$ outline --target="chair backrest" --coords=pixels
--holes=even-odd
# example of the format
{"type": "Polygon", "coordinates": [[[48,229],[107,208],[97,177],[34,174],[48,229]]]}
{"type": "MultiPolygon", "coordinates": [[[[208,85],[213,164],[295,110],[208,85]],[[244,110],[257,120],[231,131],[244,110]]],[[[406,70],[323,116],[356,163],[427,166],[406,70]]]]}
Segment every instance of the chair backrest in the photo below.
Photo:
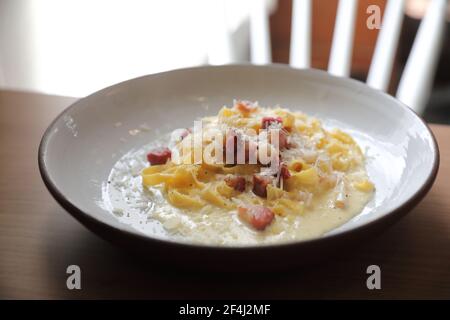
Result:
{"type": "MultiPolygon", "coordinates": [[[[442,39],[445,28],[447,0],[432,0],[421,23],[399,84],[396,95],[398,99],[402,101],[421,115],[429,97],[442,43],[442,39]]],[[[401,27],[404,15],[405,0],[388,0],[383,18],[367,80],[367,84],[379,90],[386,91],[390,80],[401,27]]],[[[331,74],[346,77],[350,76],[353,43],[358,0],[339,0],[328,69],[331,74]]],[[[290,60],[290,66],[297,68],[309,68],[311,64],[311,34],[312,0],[293,0],[290,60]]],[[[255,0],[250,0],[252,4],[250,19],[250,28],[252,56],[252,63],[262,64],[271,63],[271,54],[268,11],[265,7],[267,1],[255,0]]]]}

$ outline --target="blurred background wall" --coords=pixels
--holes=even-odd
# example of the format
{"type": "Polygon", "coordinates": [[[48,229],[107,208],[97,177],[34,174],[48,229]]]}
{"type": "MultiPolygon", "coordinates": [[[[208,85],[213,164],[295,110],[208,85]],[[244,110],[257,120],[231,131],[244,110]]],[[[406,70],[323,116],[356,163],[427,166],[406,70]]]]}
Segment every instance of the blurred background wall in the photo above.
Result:
{"type": "MultiPolygon", "coordinates": [[[[13,0],[0,0],[0,88],[8,88],[71,96],[83,96],[111,84],[142,75],[178,68],[210,63],[245,62],[249,59],[249,0],[13,0]],[[234,49],[231,53],[227,53],[220,35],[224,33],[228,35],[234,49]]],[[[316,68],[327,69],[338,0],[313,0],[312,66],[316,68]]],[[[352,77],[362,80],[366,79],[379,30],[366,28],[367,10],[368,5],[378,5],[383,11],[387,0],[359,0],[352,65],[352,77]]],[[[274,62],[287,63],[289,59],[290,32],[292,0],[261,0],[266,2],[270,17],[272,52],[274,62]]],[[[447,32],[436,77],[434,90],[425,117],[432,121],[450,123],[450,49],[449,32],[447,32]]],[[[407,0],[405,17],[389,92],[394,93],[421,19],[430,0],[407,0]]]]}
{"type": "MultiPolygon", "coordinates": [[[[218,35],[225,30],[236,44],[233,61],[240,62],[248,60],[248,1],[236,0],[55,0],[0,0],[0,87],[22,89],[69,96],[84,96],[103,87],[131,78],[147,74],[208,63],[211,56],[217,60],[221,60],[222,48],[218,35]]],[[[267,0],[273,6],[275,1],[267,0]]]]}

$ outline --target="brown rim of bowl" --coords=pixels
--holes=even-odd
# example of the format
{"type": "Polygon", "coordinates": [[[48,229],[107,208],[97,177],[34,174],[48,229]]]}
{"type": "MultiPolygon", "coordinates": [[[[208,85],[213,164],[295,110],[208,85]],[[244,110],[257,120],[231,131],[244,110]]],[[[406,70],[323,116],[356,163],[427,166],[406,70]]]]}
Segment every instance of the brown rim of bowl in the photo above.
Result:
{"type": "MultiPolygon", "coordinates": [[[[185,243],[168,239],[158,239],[137,231],[135,233],[128,230],[119,229],[97,219],[80,209],[72,203],[61,193],[56,185],[51,179],[44,159],[49,137],[55,123],[73,108],[76,107],[78,100],[73,103],[61,112],[51,123],[44,133],[39,146],[38,155],[38,163],[41,176],[47,188],[51,194],[60,205],[82,224],[88,223],[100,225],[109,231],[122,233],[123,235],[136,240],[151,242],[155,244],[177,247],[181,249],[214,250],[232,251],[263,250],[279,248],[285,249],[322,243],[326,240],[330,240],[341,238],[357,232],[362,232],[395,218],[399,218],[407,213],[421,201],[431,188],[436,178],[439,169],[440,157],[439,149],[434,134],[422,118],[413,110],[400,101],[382,91],[373,88],[369,88],[388,99],[393,101],[406,111],[409,112],[421,122],[427,130],[431,137],[434,156],[432,169],[428,177],[419,189],[406,201],[401,205],[385,214],[379,218],[356,227],[349,230],[341,231],[335,234],[327,235],[307,240],[279,243],[259,245],[241,246],[225,246],[191,243],[185,243]]],[[[232,67],[277,68],[296,70],[309,71],[345,81],[367,88],[366,84],[355,79],[339,77],[331,75],[324,71],[313,69],[294,69],[286,65],[277,63],[264,66],[257,66],[249,64],[233,64],[222,66],[203,66],[180,69],[139,77],[118,83],[100,90],[81,99],[87,98],[97,93],[127,82],[134,81],[141,78],[148,77],[174,72],[209,68],[214,69],[220,69],[232,67]]]]}

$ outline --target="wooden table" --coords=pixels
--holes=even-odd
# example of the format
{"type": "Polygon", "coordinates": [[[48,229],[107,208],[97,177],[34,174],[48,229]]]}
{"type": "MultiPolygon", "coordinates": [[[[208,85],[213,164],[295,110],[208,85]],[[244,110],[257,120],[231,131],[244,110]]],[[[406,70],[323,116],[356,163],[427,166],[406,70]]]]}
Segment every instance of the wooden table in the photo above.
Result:
{"type": "Polygon", "coordinates": [[[196,273],[179,270],[162,270],[107,243],[85,229],[60,207],[49,194],[40,178],[37,165],[37,150],[42,134],[53,118],[75,99],[37,94],[0,90],[0,298],[246,298],[450,298],[450,126],[431,125],[437,138],[441,153],[441,165],[437,180],[433,188],[419,206],[397,224],[375,239],[363,245],[352,253],[316,266],[262,276],[228,274],[196,273]],[[382,274],[382,290],[369,291],[366,287],[366,268],[373,264],[380,265],[382,274]],[[80,265],[82,274],[82,290],[68,290],[66,286],[66,267],[73,264],[80,265]]]}

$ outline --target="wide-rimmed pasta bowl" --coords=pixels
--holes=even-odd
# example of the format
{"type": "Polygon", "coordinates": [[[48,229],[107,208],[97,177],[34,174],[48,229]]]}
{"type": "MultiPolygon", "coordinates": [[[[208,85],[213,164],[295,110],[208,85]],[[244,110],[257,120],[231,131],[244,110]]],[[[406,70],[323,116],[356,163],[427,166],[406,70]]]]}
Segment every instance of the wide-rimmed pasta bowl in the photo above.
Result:
{"type": "MultiPolygon", "coordinates": [[[[39,150],[39,167],[46,186],[62,207],[88,228],[102,237],[136,252],[141,256],[182,267],[197,267],[232,270],[279,268],[313,262],[356,244],[382,230],[412,209],[427,193],[436,178],[439,162],[438,148],[430,129],[414,112],[397,100],[358,81],[335,77],[319,70],[299,70],[280,65],[261,66],[231,65],[230,66],[190,68],[141,77],[106,88],[76,102],[55,119],[44,134],[39,150]],[[329,133],[336,143],[328,144],[313,134],[317,144],[335,155],[342,155],[342,143],[357,144],[363,164],[364,174],[371,191],[358,212],[329,230],[311,237],[290,237],[291,229],[282,227],[279,221],[309,225],[300,213],[307,204],[304,191],[282,189],[294,183],[281,182],[280,173],[272,176],[273,188],[266,194],[249,186],[249,195],[257,194],[255,203],[270,203],[271,216],[257,214],[241,224],[247,233],[263,240],[270,230],[273,241],[247,241],[244,236],[239,242],[220,242],[228,233],[228,225],[238,221],[235,227],[239,229],[242,207],[248,208],[244,197],[236,192],[245,190],[228,184],[213,192],[208,180],[193,183],[168,180],[178,167],[160,163],[160,153],[153,153],[147,160],[142,154],[150,144],[161,145],[163,137],[179,128],[190,128],[198,118],[216,115],[228,116],[233,113],[250,121],[251,116],[237,112],[234,100],[257,101],[257,106],[280,106],[294,112],[292,118],[264,117],[261,131],[270,122],[279,122],[283,132],[292,133],[301,120],[300,112],[320,120],[325,129],[339,128],[346,136],[329,133]],[[230,220],[212,221],[206,208],[210,204],[230,209],[230,220]],[[155,191],[145,185],[163,183],[167,198],[162,195],[157,199],[142,197],[142,191],[154,196],[155,191]],[[190,220],[195,214],[189,206],[195,206],[203,222],[202,237],[195,237],[197,230],[190,220]],[[176,220],[170,214],[159,214],[164,208],[160,202],[175,203],[179,216],[176,220]],[[274,197],[274,188],[283,193],[281,206],[274,197]],[[183,232],[177,233],[177,227],[187,214],[183,232]],[[227,200],[217,202],[215,194],[227,195],[227,200]],[[194,237],[184,239],[184,234],[189,231],[189,222],[194,237]],[[286,217],[285,207],[290,207],[294,218],[286,217]],[[198,187],[195,193],[188,188],[198,187]],[[123,174],[124,168],[131,174],[123,174]]],[[[326,169],[319,158],[291,167],[285,179],[297,179],[311,189],[311,182],[338,185],[344,173],[324,176],[326,169]]],[[[338,211],[347,199],[325,202],[338,211]]],[[[325,221],[340,218],[331,211],[323,215],[325,221]]],[[[236,173],[231,165],[224,165],[220,173],[236,173]]],[[[337,171],[343,170],[339,161],[329,165],[337,171]]],[[[292,143],[284,148],[294,148],[296,144],[292,143]]],[[[231,238],[237,240],[239,230],[231,238]]]]}

